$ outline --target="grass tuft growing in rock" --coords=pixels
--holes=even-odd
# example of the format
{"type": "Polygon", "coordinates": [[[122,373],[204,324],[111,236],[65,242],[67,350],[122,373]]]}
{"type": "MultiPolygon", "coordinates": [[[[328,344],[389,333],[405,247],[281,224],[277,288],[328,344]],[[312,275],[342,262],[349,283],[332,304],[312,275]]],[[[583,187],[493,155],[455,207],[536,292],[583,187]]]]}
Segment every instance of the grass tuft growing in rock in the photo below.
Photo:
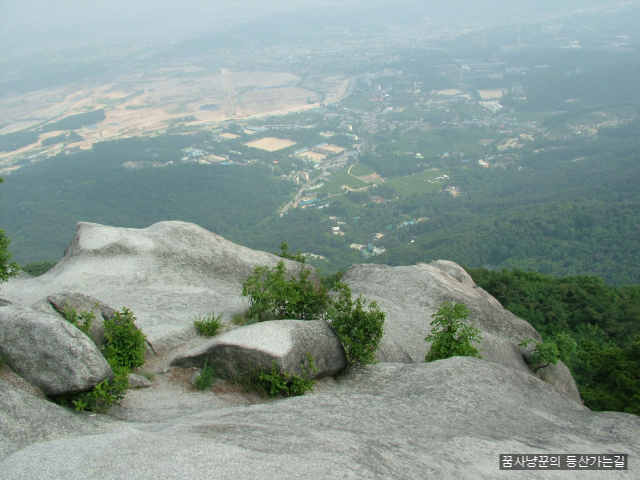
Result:
{"type": "Polygon", "coordinates": [[[204,336],[211,337],[219,333],[225,327],[221,320],[222,318],[222,313],[216,316],[214,312],[209,313],[211,314],[205,315],[194,315],[193,324],[195,328],[199,334],[204,336]]]}
{"type": "Polygon", "coordinates": [[[194,383],[195,388],[200,391],[205,391],[210,389],[214,382],[215,376],[215,372],[212,367],[207,365],[207,361],[205,361],[204,367],[200,373],[197,377],[194,383]]]}

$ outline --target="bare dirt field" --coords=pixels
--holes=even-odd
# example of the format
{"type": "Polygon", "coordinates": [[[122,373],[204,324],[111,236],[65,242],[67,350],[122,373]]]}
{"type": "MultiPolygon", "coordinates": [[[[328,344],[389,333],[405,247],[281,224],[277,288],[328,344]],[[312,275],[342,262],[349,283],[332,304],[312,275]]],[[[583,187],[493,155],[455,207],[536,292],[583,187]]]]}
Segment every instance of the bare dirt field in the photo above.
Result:
{"type": "Polygon", "coordinates": [[[321,162],[325,160],[327,156],[327,155],[311,151],[306,151],[302,153],[301,152],[300,156],[306,157],[312,160],[312,161],[321,162]]]}
{"type": "MultiPolygon", "coordinates": [[[[134,74],[124,74],[112,80],[98,84],[78,84],[42,90],[18,97],[0,99],[0,134],[10,133],[57,121],[68,116],[99,109],[105,109],[106,119],[92,129],[84,128],[78,132],[85,141],[74,143],[75,147],[90,148],[94,142],[117,138],[149,135],[166,132],[170,127],[183,127],[193,130],[204,129],[229,119],[245,119],[300,111],[318,107],[319,92],[303,87],[299,77],[290,73],[258,71],[246,72],[233,72],[226,69],[214,70],[185,66],[152,69],[134,74]]],[[[327,101],[339,100],[348,90],[350,80],[334,75],[314,78],[312,84],[326,95],[327,101]]],[[[40,138],[37,143],[17,151],[0,154],[0,165],[8,167],[14,156],[43,152],[40,138]]],[[[59,145],[58,150],[68,150],[70,145],[59,145]]],[[[275,149],[286,148],[280,144],[275,149]]]]}
{"type": "Polygon", "coordinates": [[[341,147],[334,145],[326,145],[321,147],[321,150],[327,151],[333,153],[341,153],[346,150],[345,149],[341,147]]]}
{"type": "Polygon", "coordinates": [[[239,138],[239,135],[234,134],[232,133],[226,132],[219,135],[220,137],[228,139],[234,139],[239,138]]]}
{"type": "Polygon", "coordinates": [[[276,151],[292,146],[296,144],[296,142],[290,140],[273,137],[266,137],[249,142],[245,144],[247,146],[264,150],[271,152],[276,151]]]}
{"type": "Polygon", "coordinates": [[[463,92],[457,89],[447,89],[445,90],[440,90],[436,92],[438,95],[445,96],[454,96],[461,95],[463,92]]]}
{"type": "Polygon", "coordinates": [[[502,98],[504,94],[504,91],[500,89],[496,89],[492,90],[478,90],[477,92],[483,101],[492,100],[498,100],[502,98]]]}

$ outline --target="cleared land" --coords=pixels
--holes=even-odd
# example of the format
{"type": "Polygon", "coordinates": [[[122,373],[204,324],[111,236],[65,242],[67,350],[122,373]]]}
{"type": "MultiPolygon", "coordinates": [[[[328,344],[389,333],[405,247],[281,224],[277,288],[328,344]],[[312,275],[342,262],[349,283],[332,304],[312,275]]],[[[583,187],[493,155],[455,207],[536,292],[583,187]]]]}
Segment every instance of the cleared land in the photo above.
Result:
{"type": "Polygon", "coordinates": [[[345,151],[345,148],[340,147],[335,145],[326,145],[319,148],[322,150],[327,151],[333,153],[341,153],[345,151]]]}
{"type": "Polygon", "coordinates": [[[239,138],[239,135],[238,135],[231,133],[227,132],[219,135],[220,137],[228,139],[234,139],[239,138]]]}
{"type": "Polygon", "coordinates": [[[481,99],[486,101],[487,100],[495,100],[500,99],[504,96],[504,91],[500,89],[495,89],[493,90],[478,90],[477,92],[481,99]]]}
{"type": "Polygon", "coordinates": [[[327,155],[312,151],[306,151],[298,155],[308,158],[316,162],[321,162],[325,160],[327,156],[327,155]]]}
{"type": "Polygon", "coordinates": [[[273,152],[295,145],[297,142],[285,139],[282,139],[274,137],[266,137],[246,143],[245,145],[250,147],[268,151],[273,152]]]}
{"type": "MultiPolygon", "coordinates": [[[[68,116],[99,109],[105,109],[106,119],[93,127],[77,130],[84,140],[71,145],[60,143],[51,153],[68,150],[72,147],[90,148],[94,142],[117,138],[151,135],[165,132],[171,128],[180,127],[196,131],[232,118],[243,119],[268,115],[277,115],[317,108],[317,102],[318,92],[301,87],[301,78],[291,73],[258,71],[246,72],[233,72],[226,69],[215,71],[197,67],[174,66],[151,69],[122,74],[98,84],[72,85],[41,90],[17,97],[0,99],[0,134],[12,133],[59,120],[68,116]]],[[[333,101],[344,95],[350,83],[343,77],[326,75],[314,78],[314,85],[333,101]]],[[[0,165],[9,166],[16,155],[38,153],[43,151],[39,141],[18,151],[0,153],[0,165]]]]}

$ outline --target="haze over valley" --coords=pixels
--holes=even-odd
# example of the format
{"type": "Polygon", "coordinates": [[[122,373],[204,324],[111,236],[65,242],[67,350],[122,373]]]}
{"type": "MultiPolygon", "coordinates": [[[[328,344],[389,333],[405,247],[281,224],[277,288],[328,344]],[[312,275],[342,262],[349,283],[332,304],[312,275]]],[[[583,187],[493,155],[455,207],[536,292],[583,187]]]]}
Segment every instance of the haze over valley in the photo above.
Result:
{"type": "Polygon", "coordinates": [[[270,2],[255,0],[242,2],[115,2],[103,7],[90,2],[4,2],[0,49],[0,170],[4,179],[0,223],[10,238],[13,256],[20,264],[61,259],[79,221],[143,228],[161,220],[187,220],[249,247],[275,252],[282,241],[306,254],[312,264],[328,274],[360,261],[399,265],[447,258],[469,267],[520,268],[560,276],[593,273],[618,286],[640,282],[640,228],[638,188],[638,41],[640,1],[540,2],[523,6],[504,1],[454,2],[270,2]]]}

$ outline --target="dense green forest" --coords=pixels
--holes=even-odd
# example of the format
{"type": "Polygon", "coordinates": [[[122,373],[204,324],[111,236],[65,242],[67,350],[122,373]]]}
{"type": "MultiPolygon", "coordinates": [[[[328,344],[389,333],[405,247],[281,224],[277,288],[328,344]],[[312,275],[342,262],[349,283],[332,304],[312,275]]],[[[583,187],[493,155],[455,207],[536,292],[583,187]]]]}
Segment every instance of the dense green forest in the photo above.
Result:
{"type": "Polygon", "coordinates": [[[485,269],[470,269],[469,272],[477,284],[496,298],[510,311],[529,322],[540,332],[544,339],[552,339],[556,334],[567,333],[577,342],[578,350],[566,363],[574,376],[585,405],[594,410],[609,410],[640,414],[640,285],[616,288],[606,285],[600,278],[593,276],[574,276],[558,279],[542,274],[517,270],[490,271],[485,269]]]}
{"type": "Polygon", "coordinates": [[[293,188],[291,184],[273,177],[269,168],[262,166],[180,164],[179,160],[184,154],[181,149],[191,145],[195,138],[187,136],[167,136],[159,139],[130,139],[95,144],[93,151],[48,159],[13,173],[3,184],[2,223],[11,239],[14,258],[20,263],[59,260],[72,238],[78,221],[94,222],[109,225],[142,228],[159,221],[178,220],[196,223],[209,230],[242,243],[242,232],[255,228],[285,202],[293,188]],[[139,161],[169,162],[173,160],[179,164],[153,168],[130,169],[123,167],[123,163],[139,161]]]}
{"type": "MultiPolygon", "coordinates": [[[[372,261],[392,265],[409,264],[443,258],[474,267],[488,266],[532,270],[557,276],[593,274],[614,285],[640,284],[640,165],[637,160],[640,142],[636,137],[613,138],[609,132],[594,139],[573,142],[570,149],[555,141],[539,142],[544,151],[523,150],[517,162],[504,168],[486,169],[458,158],[433,160],[465,194],[454,199],[436,184],[425,182],[421,193],[412,193],[411,174],[398,177],[369,190],[328,197],[326,209],[291,210],[282,218],[276,213],[295,191],[293,184],[276,176],[299,166],[299,160],[281,161],[287,155],[264,154],[266,160],[250,165],[204,165],[180,163],[184,148],[210,140],[210,134],[168,135],[146,139],[126,139],[96,144],[92,151],[44,160],[10,174],[3,185],[2,225],[12,240],[12,249],[17,262],[58,261],[72,237],[78,220],[121,226],[144,227],[161,220],[192,221],[231,240],[258,249],[274,251],[285,237],[293,248],[327,257],[311,263],[329,273],[348,268],[353,262],[372,261]],[[385,234],[376,244],[387,249],[384,254],[364,260],[349,244],[371,242],[376,231],[385,234]],[[330,218],[341,219],[344,236],[331,235],[331,227],[337,223],[330,218]],[[122,167],[124,163],[167,165],[132,169],[122,167]],[[386,204],[369,203],[370,195],[378,195],[388,200],[386,204]],[[263,165],[274,158],[281,162],[276,167],[263,165]]],[[[361,164],[377,171],[380,166],[375,155],[362,155],[361,164]]],[[[210,149],[217,153],[241,148],[233,144],[212,144],[210,149]]],[[[393,157],[386,157],[387,164],[394,165],[393,157]]],[[[414,158],[409,168],[419,168],[414,158]]]]}

